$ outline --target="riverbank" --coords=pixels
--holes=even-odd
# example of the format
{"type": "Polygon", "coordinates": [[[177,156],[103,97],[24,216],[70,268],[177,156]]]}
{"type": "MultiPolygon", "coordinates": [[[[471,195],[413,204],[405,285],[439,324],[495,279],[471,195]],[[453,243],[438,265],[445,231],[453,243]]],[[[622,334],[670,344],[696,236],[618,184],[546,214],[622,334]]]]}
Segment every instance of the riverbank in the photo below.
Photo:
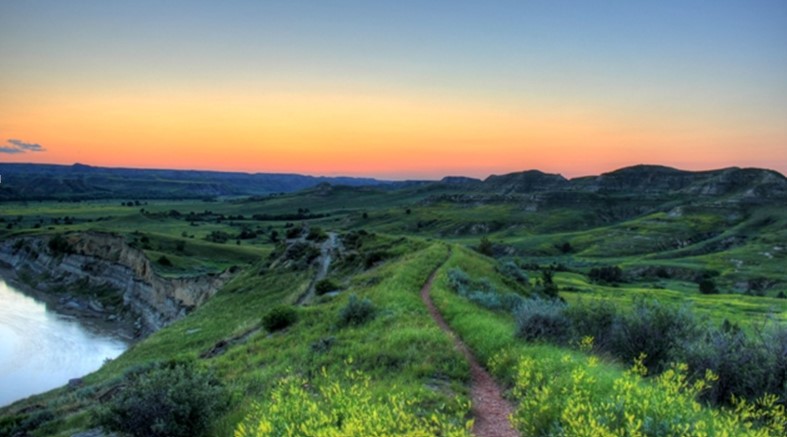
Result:
{"type": "Polygon", "coordinates": [[[20,292],[45,304],[47,310],[66,318],[76,320],[89,331],[97,334],[116,338],[126,343],[131,344],[142,338],[140,324],[125,308],[105,307],[96,300],[74,295],[67,292],[56,292],[40,289],[20,278],[16,271],[0,263],[0,278],[20,292]]]}

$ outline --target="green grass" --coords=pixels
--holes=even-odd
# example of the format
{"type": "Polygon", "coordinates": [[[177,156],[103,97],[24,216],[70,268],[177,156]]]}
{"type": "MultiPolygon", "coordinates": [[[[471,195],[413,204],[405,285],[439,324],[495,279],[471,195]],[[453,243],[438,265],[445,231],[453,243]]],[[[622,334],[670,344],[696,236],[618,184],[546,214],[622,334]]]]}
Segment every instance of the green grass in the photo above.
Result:
{"type": "Polygon", "coordinates": [[[404,254],[352,277],[347,291],[334,298],[324,298],[314,305],[299,308],[299,321],[287,329],[271,334],[260,329],[260,320],[269,308],[282,303],[292,303],[308,284],[309,277],[298,271],[264,271],[260,277],[260,268],[251,269],[230,283],[211,300],[188,317],[156,333],[85,379],[86,387],[81,398],[73,389],[62,388],[23,402],[25,406],[42,402],[59,417],[52,423],[41,429],[38,435],[68,435],[74,429],[90,425],[89,411],[95,403],[94,395],[110,387],[126,370],[154,361],[183,357],[197,358],[215,369],[230,387],[234,395],[233,407],[217,424],[211,435],[230,435],[240,419],[248,414],[253,403],[266,403],[266,397],[282,377],[293,373],[309,378],[325,369],[330,374],[340,374],[349,367],[371,376],[371,392],[376,395],[384,394],[394,386],[413,401],[413,414],[424,414],[439,407],[456,423],[463,423],[467,401],[468,366],[449,339],[432,321],[420,299],[419,290],[428,275],[446,256],[445,246],[401,239],[392,249],[404,254]],[[351,293],[370,299],[378,310],[377,318],[362,326],[341,328],[337,327],[338,313],[351,293]],[[221,354],[203,359],[221,340],[230,342],[230,346],[221,354]]]}
{"type": "Polygon", "coordinates": [[[525,343],[514,336],[514,323],[510,316],[481,308],[454,293],[450,288],[447,273],[450,268],[460,267],[472,277],[490,275],[492,266],[490,262],[464,250],[455,250],[451,258],[441,270],[432,290],[433,299],[449,324],[492,372],[496,378],[506,384],[508,395],[515,405],[514,423],[524,435],[548,436],[563,433],[570,435],[614,435],[625,431],[628,435],[780,435],[785,418],[782,409],[768,410],[778,416],[772,428],[760,428],[756,434],[748,429],[755,420],[743,412],[745,405],[737,410],[715,410],[703,406],[694,399],[701,388],[685,384],[685,371],[668,372],[655,379],[644,379],[636,372],[627,371],[618,364],[574,350],[570,350],[546,344],[525,343]]]}

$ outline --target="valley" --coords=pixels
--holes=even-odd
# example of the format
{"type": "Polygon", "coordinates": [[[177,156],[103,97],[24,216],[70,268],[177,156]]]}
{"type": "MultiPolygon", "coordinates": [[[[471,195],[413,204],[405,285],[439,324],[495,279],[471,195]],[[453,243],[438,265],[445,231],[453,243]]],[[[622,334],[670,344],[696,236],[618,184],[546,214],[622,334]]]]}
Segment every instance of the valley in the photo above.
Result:
{"type": "MultiPolygon", "coordinates": [[[[179,191],[157,191],[152,179],[147,191],[131,192],[76,173],[83,185],[61,197],[0,195],[0,266],[13,271],[16,280],[49,295],[99,312],[102,320],[133,325],[133,346],[74,386],[66,386],[19,401],[0,410],[0,434],[73,436],[108,423],[101,418],[140,373],[187,364],[211,372],[227,393],[200,432],[206,435],[283,435],[289,424],[302,423],[301,435],[481,435],[472,388],[472,365],[432,317],[420,291],[429,283],[432,306],[500,386],[513,411],[511,425],[522,435],[548,435],[559,427],[567,435],[581,435],[578,430],[625,430],[631,435],[668,435],[691,425],[690,435],[780,435],[787,425],[783,408],[787,385],[787,360],[771,347],[787,347],[787,207],[787,178],[770,170],[732,168],[702,173],[654,166],[634,166],[597,176],[571,179],[532,170],[478,180],[458,177],[395,184],[349,185],[322,181],[287,192],[263,188],[216,191],[208,198],[202,186],[191,196],[179,191]],[[685,314],[693,331],[664,347],[619,336],[634,331],[633,313],[672,329],[685,314]],[[741,355],[754,349],[763,363],[727,363],[688,338],[729,341],[741,355]],[[745,368],[762,380],[723,379],[723,389],[705,370],[725,379],[745,368]],[[766,393],[781,396],[771,405],[762,400],[766,393]],[[733,403],[730,392],[750,404],[733,403]],[[753,339],[768,337],[767,347],[753,339]],[[649,346],[650,357],[638,357],[649,346]]],[[[36,184],[44,185],[61,174],[43,174],[36,184]]],[[[112,170],[93,170],[104,178],[114,176],[112,170]]],[[[175,171],[169,180],[185,179],[175,171]]]]}

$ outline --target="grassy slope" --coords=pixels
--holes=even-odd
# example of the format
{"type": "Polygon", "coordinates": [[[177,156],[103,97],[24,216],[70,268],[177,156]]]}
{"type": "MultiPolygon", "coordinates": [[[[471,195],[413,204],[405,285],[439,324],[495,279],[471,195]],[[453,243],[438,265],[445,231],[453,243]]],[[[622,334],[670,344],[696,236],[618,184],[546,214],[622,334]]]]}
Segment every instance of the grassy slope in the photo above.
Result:
{"type": "Polygon", "coordinates": [[[80,389],[64,388],[18,403],[10,411],[18,410],[26,405],[44,404],[58,419],[39,430],[36,435],[63,435],[90,426],[90,408],[97,402],[96,397],[111,387],[116,379],[129,369],[151,361],[187,356],[197,356],[209,350],[219,341],[231,339],[249,331],[253,332],[246,340],[229,348],[222,355],[200,360],[216,369],[235,394],[232,409],[217,424],[211,435],[230,435],[239,420],[247,414],[253,401],[263,401],[275,382],[290,372],[310,376],[325,368],[331,374],[340,374],[349,365],[372,376],[372,392],[385,393],[394,386],[416,401],[415,409],[425,414],[442,405],[454,422],[462,423],[466,414],[468,367],[449,340],[432,322],[420,299],[419,290],[428,275],[447,255],[444,245],[401,241],[398,249],[409,254],[345,279],[349,286],[341,295],[299,309],[300,322],[284,331],[271,334],[258,329],[261,315],[274,305],[294,301],[308,283],[308,278],[300,272],[273,271],[258,276],[259,269],[252,269],[231,283],[209,302],[187,318],[155,334],[85,379],[86,387],[80,389]],[[360,327],[339,329],[336,325],[337,314],[352,293],[371,299],[379,311],[375,321],[360,327]],[[332,346],[326,350],[317,350],[312,345],[328,339],[332,346]]]}
{"type": "MultiPolygon", "coordinates": [[[[450,268],[459,267],[473,277],[495,278],[494,266],[492,262],[464,249],[457,249],[439,273],[432,291],[433,299],[449,324],[477,355],[481,361],[493,371],[494,376],[509,388],[508,396],[518,407],[514,415],[514,423],[524,435],[553,435],[557,425],[570,435],[606,435],[596,421],[604,410],[593,410],[600,405],[622,405],[627,413],[643,423],[675,422],[687,426],[706,427],[707,435],[751,435],[736,417],[726,412],[703,407],[688,397],[673,392],[679,385],[641,379],[626,372],[619,364],[588,356],[584,353],[544,344],[525,343],[514,336],[514,322],[510,316],[486,310],[455,294],[450,288],[447,273],[450,268]],[[626,389],[621,390],[624,380],[630,384],[626,389]]],[[[702,434],[696,430],[687,431],[687,435],[702,434]]]]}

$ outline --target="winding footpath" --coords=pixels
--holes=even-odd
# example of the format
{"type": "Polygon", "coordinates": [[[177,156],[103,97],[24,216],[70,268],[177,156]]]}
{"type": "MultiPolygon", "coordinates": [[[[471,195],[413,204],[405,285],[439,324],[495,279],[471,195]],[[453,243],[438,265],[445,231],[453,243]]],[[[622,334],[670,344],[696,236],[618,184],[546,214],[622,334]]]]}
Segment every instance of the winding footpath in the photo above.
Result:
{"type": "Polygon", "coordinates": [[[519,437],[520,435],[512,426],[509,419],[513,412],[513,406],[502,397],[502,390],[487,371],[481,366],[472,352],[449,326],[433,303],[430,294],[433,281],[442,264],[441,263],[430,275],[420,291],[422,299],[432,317],[441,329],[451,336],[457,349],[463,354],[470,364],[472,382],[471,387],[472,411],[474,418],[473,434],[479,437],[519,437]]]}

